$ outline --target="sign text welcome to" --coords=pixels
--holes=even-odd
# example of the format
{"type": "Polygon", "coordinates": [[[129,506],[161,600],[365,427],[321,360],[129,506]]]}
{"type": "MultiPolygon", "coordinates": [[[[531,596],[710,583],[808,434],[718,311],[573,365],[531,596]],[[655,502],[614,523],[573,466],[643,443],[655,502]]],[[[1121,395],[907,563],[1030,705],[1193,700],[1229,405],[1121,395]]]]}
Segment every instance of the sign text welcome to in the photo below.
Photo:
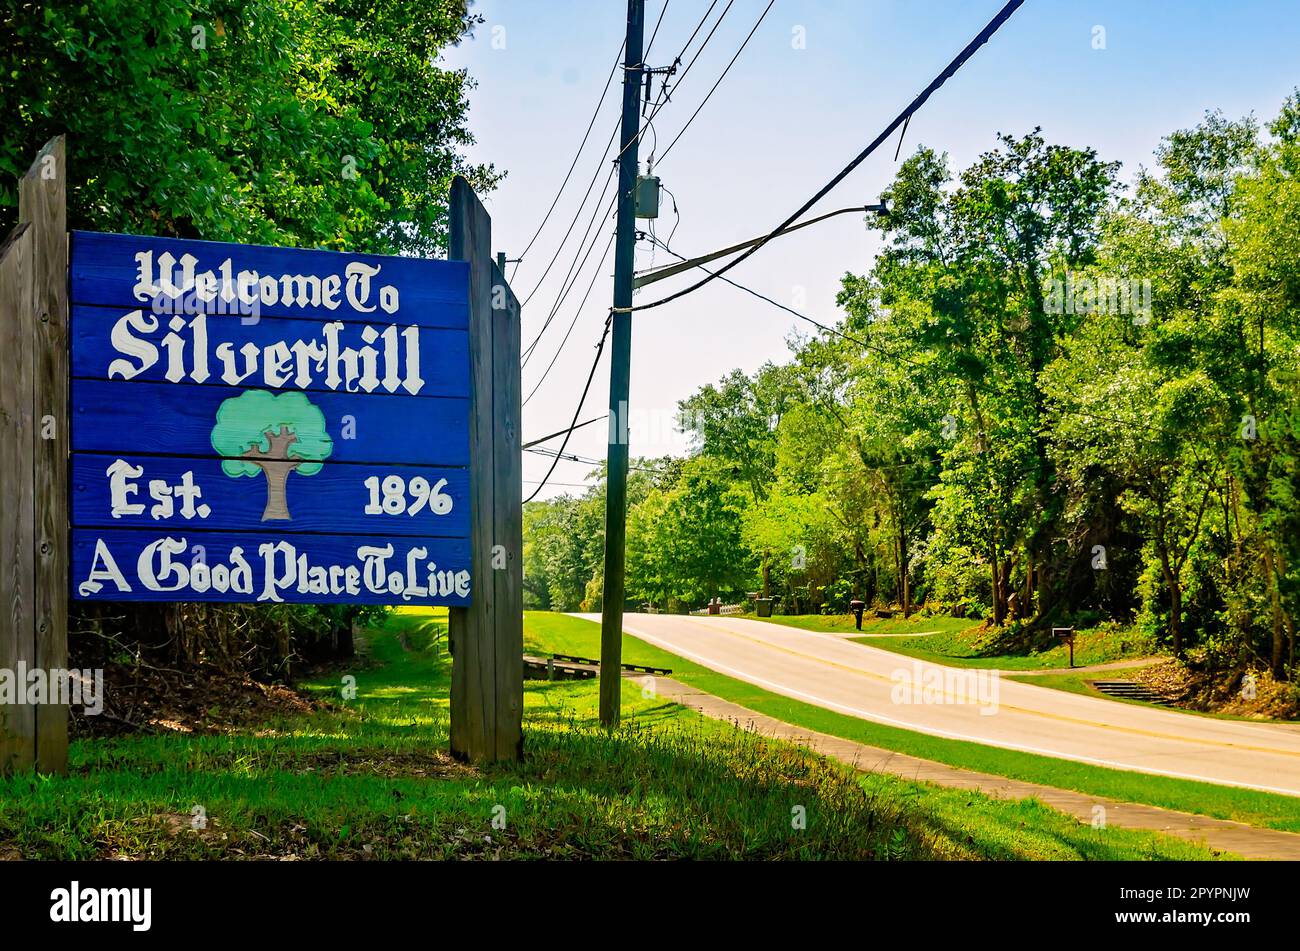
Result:
{"type": "Polygon", "coordinates": [[[469,604],[470,597],[468,267],[465,263],[78,232],[71,243],[71,588],[78,599],[255,602],[469,604]]]}

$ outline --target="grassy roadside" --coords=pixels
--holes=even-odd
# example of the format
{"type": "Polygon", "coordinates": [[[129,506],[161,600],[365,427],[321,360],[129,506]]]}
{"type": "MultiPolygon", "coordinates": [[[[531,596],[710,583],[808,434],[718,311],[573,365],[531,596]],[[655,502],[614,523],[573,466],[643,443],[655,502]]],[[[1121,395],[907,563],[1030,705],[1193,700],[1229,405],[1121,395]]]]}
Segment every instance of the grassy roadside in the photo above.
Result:
{"type": "MultiPolygon", "coordinates": [[[[1134,665],[1113,667],[1103,672],[1068,672],[1070,654],[1064,645],[1023,655],[985,653],[984,634],[967,620],[937,615],[882,619],[863,619],[863,636],[847,636],[846,640],[934,663],[961,668],[996,669],[1007,672],[1009,679],[1119,703],[1137,704],[1197,716],[1246,722],[1295,722],[1288,718],[1242,715],[1176,705],[1168,706],[1110,696],[1088,685],[1089,679],[1130,679],[1158,657],[1151,644],[1122,625],[1110,624],[1082,630],[1077,633],[1074,660],[1076,667],[1134,661],[1134,665]]],[[[809,615],[758,619],[810,631],[843,635],[856,633],[851,615],[809,615]]]]}
{"type": "Polygon", "coordinates": [[[1141,666],[1109,669],[1103,672],[1081,673],[1061,673],[1022,675],[1011,674],[1006,678],[1014,681],[1117,702],[1134,704],[1192,714],[1197,711],[1183,710],[1125,698],[1109,696],[1090,686],[1087,681],[1102,679],[1128,680],[1141,666]]]}
{"type": "Polygon", "coordinates": [[[624,685],[625,727],[609,733],[596,726],[596,682],[527,683],[525,694],[526,757],[520,764],[475,769],[446,756],[450,662],[439,646],[440,618],[409,612],[395,615],[367,639],[368,660],[319,678],[310,689],[331,705],[318,711],[212,735],[137,735],[73,743],[70,776],[0,779],[0,858],[234,859],[581,858],[805,859],[1206,859],[1217,854],[1173,838],[1119,829],[1093,830],[1035,802],[1005,802],[881,776],[865,776],[794,746],[760,738],[642,694],[633,681],[624,685]],[[341,688],[353,686],[356,697],[344,702],[341,688]]]}
{"type": "Polygon", "coordinates": [[[1100,679],[1133,679],[1138,672],[1146,669],[1141,666],[1108,669],[1103,672],[1080,673],[1061,673],[1022,675],[1010,674],[1006,679],[1111,701],[1170,711],[1192,716],[1251,723],[1271,722],[1278,723],[1294,723],[1294,720],[1270,719],[1212,711],[1197,710],[1182,706],[1165,705],[1139,700],[1107,695],[1089,685],[1088,681],[1100,679]]]}
{"type": "MultiPolygon", "coordinates": [[[[900,616],[889,618],[864,617],[861,635],[888,635],[940,633],[944,634],[958,632],[974,628],[974,622],[945,615],[922,616],[914,615],[905,620],[900,616]]],[[[853,615],[779,615],[767,618],[745,615],[749,618],[806,630],[848,635],[857,634],[853,615]]]]}
{"type": "MultiPolygon", "coordinates": [[[[848,637],[852,641],[927,661],[958,667],[1008,670],[1068,668],[1070,656],[1067,646],[1054,644],[1049,649],[1023,654],[991,653],[987,635],[968,619],[952,618],[944,615],[922,616],[915,615],[910,618],[863,619],[862,636],[848,637]]],[[[1150,654],[1150,646],[1130,631],[1118,625],[1104,625],[1078,631],[1074,651],[1075,666],[1082,666],[1142,658],[1150,654]]],[[[805,630],[839,634],[856,634],[852,615],[806,615],[760,619],[805,630]]]]}
{"type": "MultiPolygon", "coordinates": [[[[1300,832],[1300,798],[1114,769],[933,736],[845,715],[783,696],[714,672],[625,634],[624,645],[626,661],[672,667],[674,678],[710,693],[797,726],[965,768],[1114,799],[1152,805],[1288,831],[1300,832]]],[[[600,625],[582,619],[530,612],[526,625],[526,640],[533,649],[597,656],[600,625]]]]}

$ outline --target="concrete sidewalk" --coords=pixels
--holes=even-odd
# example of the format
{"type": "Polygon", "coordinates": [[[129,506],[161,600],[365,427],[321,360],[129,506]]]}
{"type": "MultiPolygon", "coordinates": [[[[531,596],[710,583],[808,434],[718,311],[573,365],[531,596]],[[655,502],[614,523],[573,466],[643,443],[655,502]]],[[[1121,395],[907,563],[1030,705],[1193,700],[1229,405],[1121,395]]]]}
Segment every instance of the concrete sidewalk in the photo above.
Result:
{"type": "Polygon", "coordinates": [[[743,729],[793,742],[862,770],[975,791],[998,798],[1019,799],[1032,797],[1085,823],[1092,823],[1096,805],[1104,806],[1106,825],[1157,832],[1204,844],[1251,859],[1300,860],[1300,834],[1264,829],[1228,820],[1215,819],[1152,806],[1123,802],[955,767],[793,726],[663,676],[656,676],[654,689],[657,696],[690,708],[712,718],[734,722],[743,729]]]}

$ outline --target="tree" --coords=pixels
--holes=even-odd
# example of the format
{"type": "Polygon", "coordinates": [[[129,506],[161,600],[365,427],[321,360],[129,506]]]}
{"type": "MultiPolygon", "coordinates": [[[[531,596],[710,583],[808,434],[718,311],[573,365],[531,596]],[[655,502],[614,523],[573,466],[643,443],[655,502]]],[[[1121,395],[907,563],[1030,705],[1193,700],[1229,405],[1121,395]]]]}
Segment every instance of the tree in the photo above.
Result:
{"type": "MultiPolygon", "coordinates": [[[[751,378],[739,370],[733,371],[716,386],[706,385],[691,397],[679,403],[679,420],[684,431],[691,435],[696,452],[726,463],[732,475],[747,486],[754,505],[764,501],[774,472],[777,427],[794,394],[790,370],[768,362],[751,378]]],[[[770,582],[770,550],[760,553],[763,595],[768,597],[770,582]]]]}
{"type": "Polygon", "coordinates": [[[11,0],[0,13],[0,67],[6,106],[0,119],[0,234],[14,224],[17,210],[14,183],[41,144],[56,134],[68,133],[69,228],[372,252],[430,254],[446,246],[446,198],[453,175],[461,173],[482,193],[500,177],[491,166],[471,165],[460,152],[474,141],[466,126],[468,76],[436,66],[439,50],[460,40],[478,21],[462,0],[334,0],[328,4],[295,0],[100,0],[84,5],[11,0]]]}
{"type": "Polygon", "coordinates": [[[1113,194],[1115,165],[1099,161],[1094,151],[1047,144],[1036,129],[1021,139],[1001,135],[998,148],[984,153],[951,190],[946,159],[923,147],[904,164],[884,197],[892,212],[876,224],[888,241],[867,282],[855,289],[878,297],[875,320],[892,325],[890,335],[904,366],[919,374],[916,388],[948,390],[965,404],[949,447],[945,451],[945,490],[932,495],[939,516],[956,532],[969,523],[960,513],[979,512],[982,526],[966,547],[983,555],[990,573],[995,623],[1005,621],[1017,574],[1024,612],[1035,598],[1040,620],[1053,611],[1057,565],[1053,544],[1060,513],[1046,435],[1042,427],[1043,397],[1038,379],[1075,316],[1047,307],[1043,280],[1052,267],[1071,269],[1087,265],[1094,254],[1100,212],[1113,194]]]}
{"type": "MultiPolygon", "coordinates": [[[[1205,374],[1171,374],[1161,369],[1153,347],[1128,340],[1119,320],[1107,314],[1090,320],[1075,332],[1062,355],[1045,373],[1045,388],[1059,417],[1055,425],[1053,448],[1058,470],[1067,484],[1083,484],[1107,470],[1114,477],[1101,482],[1120,487],[1118,503],[1137,522],[1169,595],[1168,629],[1172,650],[1181,656],[1185,646],[1182,625],[1186,564],[1202,533],[1217,477],[1218,426],[1223,426],[1223,396],[1205,374]]],[[[1157,328],[1141,339],[1146,343],[1161,331],[1157,328]]]]}
{"type": "Polygon", "coordinates": [[[286,490],[287,477],[294,471],[305,477],[321,472],[322,462],[332,453],[333,441],[326,431],[324,414],[301,392],[286,392],[278,395],[262,390],[248,390],[239,396],[226,399],[219,406],[211,438],[212,447],[223,456],[222,471],[231,478],[265,476],[267,500],[261,520],[291,520],[286,490]]]}
{"type": "Polygon", "coordinates": [[[731,476],[729,466],[709,457],[696,457],[685,462],[670,487],[655,487],[629,511],[629,595],[664,604],[670,599],[697,606],[713,596],[739,594],[755,575],[742,541],[742,519],[749,493],[731,476]]]}

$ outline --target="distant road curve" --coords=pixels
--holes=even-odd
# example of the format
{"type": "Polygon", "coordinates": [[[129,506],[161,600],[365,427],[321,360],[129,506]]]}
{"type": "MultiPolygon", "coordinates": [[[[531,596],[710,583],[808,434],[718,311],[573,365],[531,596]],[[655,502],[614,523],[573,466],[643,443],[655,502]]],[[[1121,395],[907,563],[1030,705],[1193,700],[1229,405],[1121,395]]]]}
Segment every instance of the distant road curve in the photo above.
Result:
{"type": "MultiPolygon", "coordinates": [[[[623,630],[647,642],[723,674],[828,710],[932,735],[1126,770],[1300,796],[1300,728],[1287,724],[1259,724],[1197,716],[1069,693],[997,677],[994,685],[987,670],[978,682],[970,677],[980,672],[938,665],[815,632],[742,618],[627,614],[623,630]]],[[[599,614],[577,614],[583,618],[600,622],[599,614]]]]}

